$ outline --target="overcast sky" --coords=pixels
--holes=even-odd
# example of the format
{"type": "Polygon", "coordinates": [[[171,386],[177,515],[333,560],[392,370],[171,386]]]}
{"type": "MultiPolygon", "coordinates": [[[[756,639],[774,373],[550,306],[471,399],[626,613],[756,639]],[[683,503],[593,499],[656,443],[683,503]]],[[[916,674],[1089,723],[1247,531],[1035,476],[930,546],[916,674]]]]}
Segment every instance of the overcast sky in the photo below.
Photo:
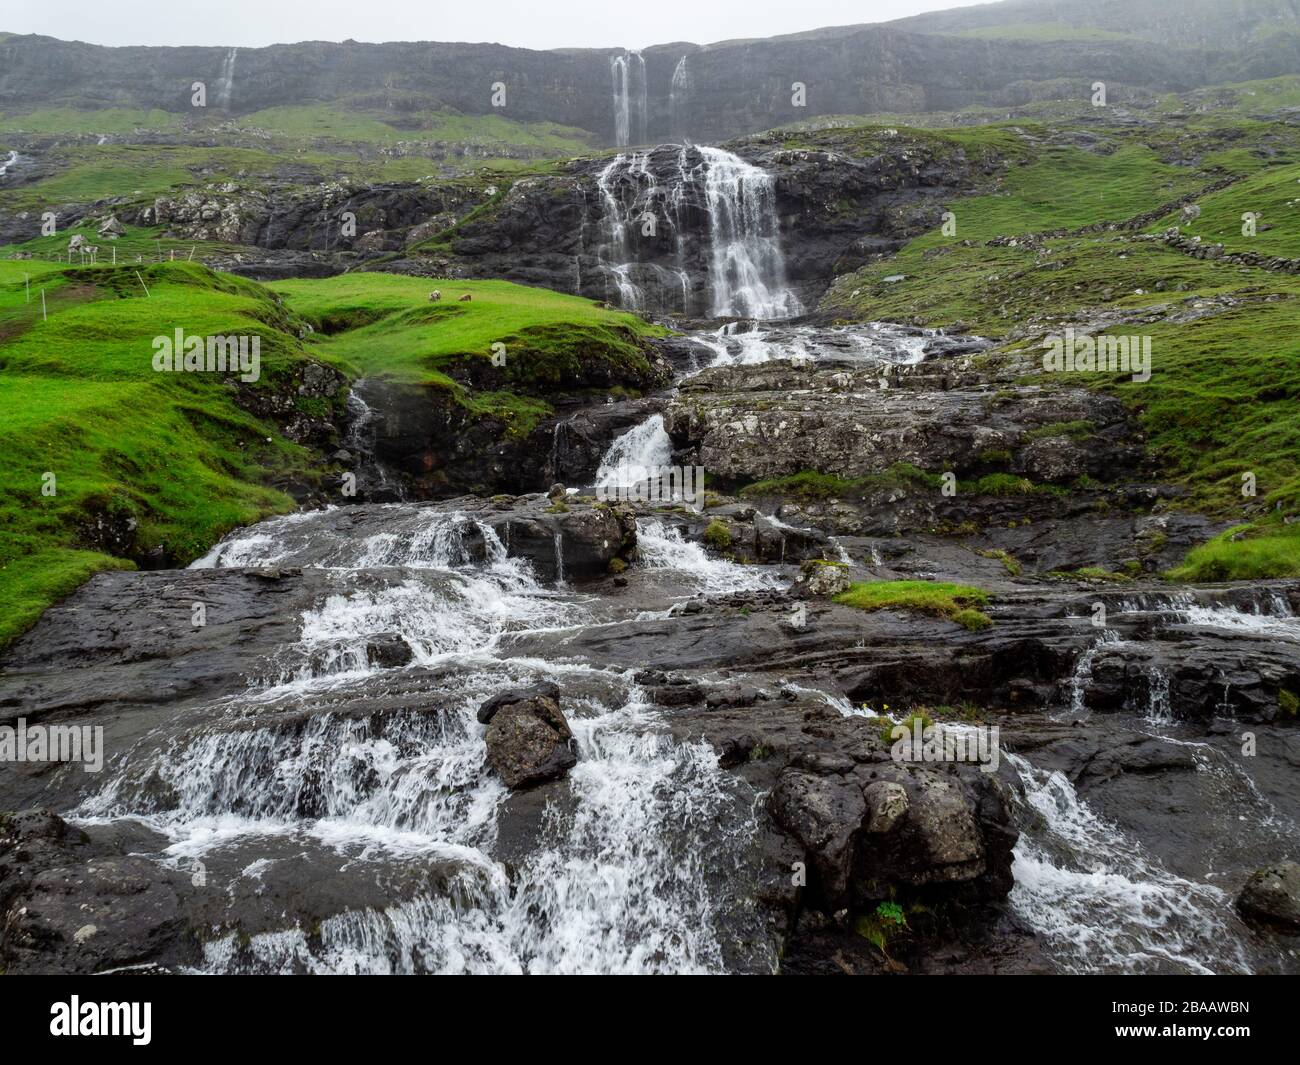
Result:
{"type": "Polygon", "coordinates": [[[493,42],[529,48],[643,46],[683,40],[702,44],[739,37],[762,37],[829,26],[885,21],[925,11],[971,5],[975,0],[633,0],[326,0],[20,0],[6,0],[0,7],[0,31],[38,34],[108,45],[218,45],[252,47],[308,40],[380,42],[398,40],[493,42]]]}

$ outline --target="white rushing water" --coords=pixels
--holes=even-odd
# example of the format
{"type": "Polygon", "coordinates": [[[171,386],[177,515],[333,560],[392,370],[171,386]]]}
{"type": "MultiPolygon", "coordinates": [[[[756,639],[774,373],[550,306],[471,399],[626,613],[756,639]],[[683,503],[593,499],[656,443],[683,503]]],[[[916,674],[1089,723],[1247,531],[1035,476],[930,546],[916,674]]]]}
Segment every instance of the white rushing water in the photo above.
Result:
{"type": "Polygon", "coordinates": [[[234,70],[238,49],[232,47],[224,58],[218,84],[217,104],[224,110],[230,110],[234,81],[234,70]]]}
{"type": "Polygon", "coordinates": [[[679,136],[684,133],[686,126],[686,108],[693,90],[693,80],[687,55],[682,55],[678,61],[674,69],[670,85],[670,112],[672,116],[674,135],[679,136]]]}
{"type": "Polygon", "coordinates": [[[699,590],[707,594],[722,594],[739,591],[754,591],[782,587],[781,579],[765,567],[740,565],[731,561],[710,556],[702,545],[685,539],[680,530],[657,519],[638,519],[638,563],[644,568],[670,570],[690,575],[699,590]]]}
{"type": "MultiPolygon", "coordinates": [[[[509,557],[491,529],[458,514],[394,505],[389,531],[352,540],[334,533],[335,511],[292,515],[236,533],[197,565],[201,568],[277,564],[311,564],[336,588],[302,615],[298,645],[281,650],[301,668],[153,736],[79,813],[84,821],[139,820],[168,841],[160,860],[184,870],[236,868],[234,879],[220,881],[233,902],[256,911],[264,892],[300,894],[301,863],[310,860],[340,885],[357,884],[356,901],[306,924],[273,905],[264,930],[219,932],[204,944],[203,972],[710,972],[727,968],[727,925],[745,928],[746,908],[732,897],[755,829],[752,794],[721,770],[711,746],[674,740],[629,673],[499,654],[504,633],[550,631],[590,620],[581,598],[537,583],[526,561],[509,557]],[[559,683],[579,759],[531,845],[506,865],[497,857],[499,820],[508,792],[488,766],[477,706],[497,691],[545,679],[559,683]],[[388,669],[366,660],[367,640],[395,635],[416,653],[409,666],[388,669]]],[[[756,925],[742,936],[760,969],[775,964],[756,925]]],[[[719,566],[683,558],[706,574],[719,566]]]]}
{"type": "Polygon", "coordinates": [[[0,179],[4,178],[8,172],[9,168],[15,164],[18,159],[18,155],[17,151],[10,151],[3,162],[0,162],[0,179]]]}
{"type": "Polygon", "coordinates": [[[620,146],[643,142],[646,135],[647,89],[645,63],[642,54],[635,49],[610,58],[614,121],[615,143],[620,146]]]}
{"type": "Polygon", "coordinates": [[[602,457],[596,475],[596,487],[604,489],[626,489],[652,476],[652,471],[668,466],[672,457],[672,443],[665,430],[662,414],[654,414],[615,439],[602,457]]]}
{"type": "Polygon", "coordinates": [[[1222,630],[1241,635],[1275,639],[1300,640],[1300,620],[1294,617],[1286,601],[1275,596],[1272,602],[1264,604],[1269,609],[1245,610],[1235,607],[1215,606],[1211,607],[1196,605],[1180,608],[1177,613],[1180,620],[1185,624],[1222,630]]]}
{"type": "Polygon", "coordinates": [[[788,288],[775,202],[775,179],[771,174],[718,147],[700,147],[704,162],[704,188],[710,214],[710,282],[713,315],[767,319],[793,317],[803,312],[802,304],[788,288]]]}
{"type": "Polygon", "coordinates": [[[886,323],[874,322],[861,327],[775,326],[757,321],[728,323],[710,332],[696,332],[688,335],[688,339],[707,353],[696,369],[706,369],[714,366],[755,365],[783,358],[803,363],[834,360],[882,367],[914,365],[924,361],[944,338],[942,331],[930,329],[915,330],[886,323]]]}
{"type": "Polygon", "coordinates": [[[589,239],[584,225],[584,245],[606,279],[607,297],[627,309],[769,319],[793,317],[804,309],[788,285],[775,200],[774,176],[722,149],[681,145],[617,154],[595,179],[601,214],[595,238],[589,239]],[[705,245],[708,293],[694,294],[688,265],[693,241],[705,245]],[[707,233],[691,227],[701,208],[707,215],[707,233]]]}
{"type": "Polygon", "coordinates": [[[1141,846],[1095,813],[1061,773],[1040,771],[1018,755],[1006,755],[1018,772],[1031,818],[1014,851],[1012,906],[1043,939],[1045,947],[1068,972],[1172,972],[1197,974],[1247,972],[1251,969],[1237,936],[1221,915],[1231,912],[1231,899],[1218,888],[1178,877],[1144,852],[1141,846]]]}

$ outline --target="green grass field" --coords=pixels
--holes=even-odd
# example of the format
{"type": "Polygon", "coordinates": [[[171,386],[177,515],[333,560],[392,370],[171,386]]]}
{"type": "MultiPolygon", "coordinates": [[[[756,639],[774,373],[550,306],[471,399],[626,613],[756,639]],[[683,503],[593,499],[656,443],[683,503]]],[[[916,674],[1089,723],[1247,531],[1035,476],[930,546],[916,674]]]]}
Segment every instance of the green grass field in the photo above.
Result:
{"type": "Polygon", "coordinates": [[[228,375],[155,373],[152,338],[182,327],[188,335],[255,334],[261,339],[261,379],[251,387],[293,396],[292,374],[309,359],[318,358],[348,371],[428,384],[444,380],[470,410],[530,424],[550,410],[542,398],[552,373],[571,374],[573,362],[645,360],[635,340],[650,328],[633,316],[603,310],[590,301],[502,282],[439,282],[371,273],[277,285],[283,304],[263,285],[185,262],[84,268],[34,261],[0,261],[0,450],[7,458],[0,472],[0,645],[32,624],[42,610],[98,570],[123,566],[157,551],[174,564],[188,562],[231,528],[293,507],[287,486],[318,484],[325,473],[322,458],[285,438],[274,423],[247,413],[228,375]],[[458,359],[487,357],[501,339],[518,369],[516,391],[479,394],[460,389],[440,373],[458,359]],[[303,342],[296,335],[307,322],[342,331],[303,342]],[[126,532],[129,548],[104,540],[104,528],[126,532]],[[428,290],[441,284],[446,303],[428,304],[428,290]],[[44,290],[48,320],[41,318],[40,290],[44,290]],[[465,291],[474,297],[469,303],[454,302],[465,291]]]}
{"type": "Polygon", "coordinates": [[[98,569],[130,565],[110,551],[99,528],[128,529],[136,557],[157,549],[181,563],[195,557],[230,527],[292,506],[277,481],[315,477],[308,452],[284,439],[275,427],[246,413],[234,401],[232,387],[214,374],[157,374],[152,367],[152,338],[180,326],[188,333],[257,333],[262,343],[262,380],[254,387],[271,388],[305,358],[288,332],[290,318],[256,285],[187,264],[147,265],[139,271],[151,294],[146,297],[133,268],[65,268],[34,262],[0,262],[0,315],[6,335],[0,358],[0,449],[6,457],[0,481],[0,643],[31,625],[42,609],[98,569]],[[40,318],[39,289],[45,288],[48,321],[40,318]],[[31,275],[34,299],[28,303],[24,274],[31,275]]]}

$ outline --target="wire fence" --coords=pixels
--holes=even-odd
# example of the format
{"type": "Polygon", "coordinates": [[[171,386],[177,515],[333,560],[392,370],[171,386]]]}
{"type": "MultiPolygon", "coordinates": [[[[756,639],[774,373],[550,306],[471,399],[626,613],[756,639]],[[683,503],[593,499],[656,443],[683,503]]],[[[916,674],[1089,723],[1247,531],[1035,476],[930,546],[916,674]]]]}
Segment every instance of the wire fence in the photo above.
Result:
{"type": "Polygon", "coordinates": [[[180,244],[173,241],[164,242],[145,239],[129,239],[109,240],[101,238],[72,246],[56,246],[33,249],[29,248],[8,257],[12,259],[49,262],[75,266],[148,264],[173,261],[191,261],[205,263],[217,256],[212,246],[198,243],[180,244]]]}

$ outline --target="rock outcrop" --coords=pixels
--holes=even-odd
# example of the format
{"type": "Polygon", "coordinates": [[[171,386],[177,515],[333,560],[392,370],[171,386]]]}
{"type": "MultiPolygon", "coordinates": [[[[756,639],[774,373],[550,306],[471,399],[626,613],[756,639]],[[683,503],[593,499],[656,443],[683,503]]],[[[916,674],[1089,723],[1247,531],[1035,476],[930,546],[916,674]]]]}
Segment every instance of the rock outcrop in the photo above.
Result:
{"type": "Polygon", "coordinates": [[[481,706],[477,715],[479,721],[487,726],[485,738],[489,764],[510,789],[526,788],[560,777],[577,763],[574,738],[559,704],[560,692],[555,684],[542,684],[529,689],[512,690],[499,694],[481,706]]]}
{"type": "Polygon", "coordinates": [[[1254,872],[1237,897],[1237,907],[1246,916],[1278,925],[1292,932],[1300,932],[1300,866],[1293,862],[1284,862],[1254,872]]]}

